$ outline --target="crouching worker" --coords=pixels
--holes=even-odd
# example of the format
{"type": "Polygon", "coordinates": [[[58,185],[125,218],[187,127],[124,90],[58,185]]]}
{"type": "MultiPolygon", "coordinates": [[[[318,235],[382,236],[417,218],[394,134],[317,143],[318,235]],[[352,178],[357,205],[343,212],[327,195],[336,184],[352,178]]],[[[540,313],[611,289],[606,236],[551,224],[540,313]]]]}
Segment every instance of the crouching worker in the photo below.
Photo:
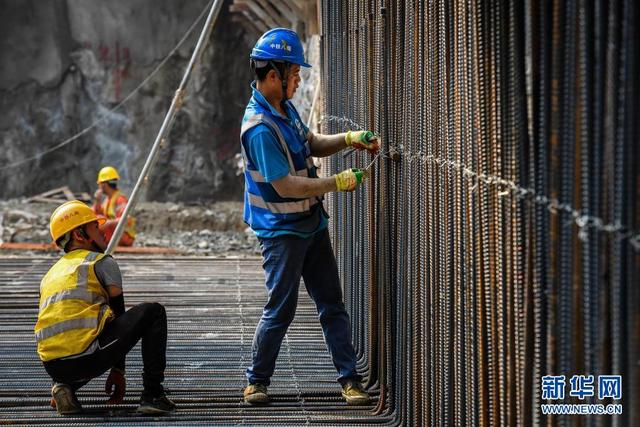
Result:
{"type": "Polygon", "coordinates": [[[109,404],[122,403],[126,391],[125,370],[125,356],[142,338],[143,378],[144,390],[137,411],[146,414],[163,414],[174,410],[175,404],[166,397],[162,386],[166,361],[167,320],[164,307],[157,303],[142,303],[125,312],[121,274],[117,262],[110,256],[103,254],[106,244],[98,226],[105,219],[99,219],[87,205],[77,200],[64,203],[55,210],[50,219],[50,230],[53,240],[66,253],[48,272],[41,281],[38,319],[35,328],[37,350],[47,372],[54,381],[51,404],[63,415],[81,412],[82,408],[74,393],[89,381],[110,369],[104,390],[110,395],[109,404]]]}

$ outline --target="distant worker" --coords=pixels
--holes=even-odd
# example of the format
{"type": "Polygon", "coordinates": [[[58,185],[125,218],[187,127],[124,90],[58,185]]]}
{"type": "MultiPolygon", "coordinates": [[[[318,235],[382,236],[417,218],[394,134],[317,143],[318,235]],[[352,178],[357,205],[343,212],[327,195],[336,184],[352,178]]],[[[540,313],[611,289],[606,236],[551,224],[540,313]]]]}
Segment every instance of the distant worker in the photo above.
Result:
{"type": "Polygon", "coordinates": [[[98,227],[105,219],[99,219],[89,207],[82,202],[75,200],[63,204],[54,211],[50,220],[50,232],[53,240],[66,253],[48,272],[41,281],[38,319],[35,328],[37,351],[46,371],[54,381],[51,404],[61,414],[66,415],[81,412],[82,408],[75,395],[76,391],[92,379],[111,369],[104,389],[110,396],[108,404],[122,403],[126,391],[125,370],[125,356],[142,338],[143,380],[143,391],[138,411],[147,414],[162,414],[171,412],[176,405],[166,397],[162,386],[166,361],[167,320],[164,307],[157,303],[142,303],[125,312],[121,273],[117,262],[110,256],[104,254],[106,243],[98,227]]]}
{"type": "Polygon", "coordinates": [[[252,364],[246,371],[248,384],[244,391],[244,401],[253,404],[263,404],[269,401],[267,391],[283,338],[295,315],[300,280],[303,276],[307,291],[316,304],[326,343],[338,373],[338,381],[342,386],[342,395],[348,404],[367,404],[371,399],[361,386],[361,377],[356,370],[356,355],[351,341],[350,320],[344,306],[339,275],[327,228],[327,215],[322,204],[322,196],[328,192],[355,190],[365,177],[365,170],[349,169],[329,178],[319,178],[311,156],[327,157],[348,147],[377,152],[379,147],[377,139],[371,131],[354,131],[333,135],[315,134],[309,130],[290,101],[301,80],[299,74],[301,66],[310,67],[305,61],[302,45],[296,33],[290,29],[276,28],[265,33],[257,42],[250,56],[250,63],[256,79],[252,86],[253,93],[242,120],[241,149],[244,162],[245,190],[244,220],[250,225],[261,243],[268,298],[254,336],[252,348],[252,364]]]}
{"type": "MultiPolygon", "coordinates": [[[[99,188],[95,194],[95,199],[92,208],[98,217],[102,217],[106,218],[106,222],[100,228],[104,235],[107,244],[110,242],[116,227],[123,213],[128,201],[126,196],[121,193],[118,188],[119,175],[116,169],[111,166],[106,166],[99,171],[97,182],[99,188]]],[[[136,236],[135,229],[135,221],[133,217],[129,215],[125,229],[118,244],[120,246],[132,246],[136,236]]]]}

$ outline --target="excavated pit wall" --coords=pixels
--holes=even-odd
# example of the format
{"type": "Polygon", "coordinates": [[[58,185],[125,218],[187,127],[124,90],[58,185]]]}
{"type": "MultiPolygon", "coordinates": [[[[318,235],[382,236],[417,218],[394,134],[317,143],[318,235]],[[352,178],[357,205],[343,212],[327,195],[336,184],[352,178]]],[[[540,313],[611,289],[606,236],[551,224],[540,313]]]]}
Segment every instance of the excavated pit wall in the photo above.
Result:
{"type": "MultiPolygon", "coordinates": [[[[181,78],[204,21],[200,19],[189,37],[153,78],[120,109],[109,112],[143,81],[179,41],[202,12],[207,13],[208,0],[184,2],[140,0],[132,3],[122,0],[104,2],[73,0],[0,0],[0,183],[0,242],[45,243],[49,241],[47,222],[54,205],[23,202],[25,197],[65,185],[75,191],[93,193],[97,169],[107,164],[116,166],[121,174],[121,186],[126,194],[131,191],[181,78]],[[106,115],[98,125],[75,141],[38,159],[13,167],[5,167],[52,148],[106,115]]],[[[168,146],[161,151],[147,187],[142,191],[142,202],[134,212],[140,233],[136,245],[176,247],[188,253],[256,252],[256,240],[241,220],[243,181],[238,162],[240,121],[250,94],[251,74],[248,65],[248,54],[259,35],[246,33],[242,26],[232,22],[227,3],[223,6],[202,62],[193,73],[184,107],[177,116],[168,146]]],[[[301,70],[302,82],[293,100],[304,120],[308,118],[319,75],[319,38],[314,35],[304,42],[308,61],[315,67],[301,70]]]]}
{"type": "MultiPolygon", "coordinates": [[[[75,191],[94,191],[97,170],[104,165],[114,165],[120,170],[124,190],[132,189],[181,78],[205,19],[201,19],[189,38],[150,83],[120,109],[112,113],[107,112],[125,98],[158,64],[177,43],[207,4],[208,0],[177,2],[170,0],[116,0],[105,2],[74,0],[0,0],[0,188],[0,199],[27,196],[67,184],[75,191]],[[88,126],[104,114],[108,117],[77,141],[38,159],[16,167],[2,168],[48,149],[88,126]]],[[[226,3],[213,30],[203,63],[194,71],[185,105],[177,116],[168,147],[162,150],[143,199],[161,201],[240,200],[244,181],[236,172],[240,119],[250,92],[251,75],[246,57],[257,37],[231,21],[226,3]]]]}

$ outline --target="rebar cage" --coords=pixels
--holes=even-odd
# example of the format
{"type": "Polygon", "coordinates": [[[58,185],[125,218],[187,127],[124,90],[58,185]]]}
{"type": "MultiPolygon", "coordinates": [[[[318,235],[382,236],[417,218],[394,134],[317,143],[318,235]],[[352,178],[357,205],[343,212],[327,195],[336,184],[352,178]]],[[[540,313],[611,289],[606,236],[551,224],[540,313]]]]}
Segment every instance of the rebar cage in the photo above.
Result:
{"type": "Polygon", "coordinates": [[[328,163],[328,173],[372,163],[370,180],[353,194],[338,193],[329,198],[332,235],[353,326],[352,332],[370,388],[381,390],[377,413],[404,425],[511,425],[577,422],[573,416],[542,416],[542,387],[542,377],[566,375],[566,403],[623,404],[623,415],[582,418],[585,424],[639,425],[639,286],[640,282],[638,100],[638,5],[631,1],[517,1],[322,1],[322,36],[323,134],[366,128],[379,133],[383,147],[379,159],[365,153],[335,156],[328,163]],[[572,375],[622,375],[622,400],[569,397],[572,375]]]}

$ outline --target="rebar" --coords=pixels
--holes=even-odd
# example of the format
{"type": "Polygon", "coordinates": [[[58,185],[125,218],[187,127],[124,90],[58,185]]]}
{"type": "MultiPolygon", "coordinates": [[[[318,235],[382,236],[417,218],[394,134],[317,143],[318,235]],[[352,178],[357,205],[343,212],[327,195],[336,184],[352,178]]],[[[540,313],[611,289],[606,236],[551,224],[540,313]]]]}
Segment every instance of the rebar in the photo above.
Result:
{"type": "MultiPolygon", "coordinates": [[[[546,375],[615,375],[622,375],[623,415],[584,419],[585,425],[640,425],[640,199],[639,98],[640,57],[635,42],[639,34],[640,7],[632,0],[544,2],[373,0],[366,1],[330,0],[321,2],[322,134],[369,128],[381,136],[382,148],[376,157],[360,152],[328,159],[327,175],[349,167],[366,167],[370,179],[354,193],[336,193],[327,198],[333,243],[352,325],[352,336],[365,386],[375,398],[370,406],[350,408],[343,403],[313,306],[302,291],[296,318],[283,345],[272,389],[274,403],[258,409],[242,403],[243,371],[250,358],[250,341],[265,294],[259,260],[242,260],[121,258],[128,305],[151,298],[167,305],[169,315],[168,388],[182,410],[169,418],[154,421],[168,424],[323,425],[568,425],[577,418],[541,415],[541,379],[546,375]]],[[[0,317],[3,357],[0,361],[0,423],[63,424],[47,405],[50,384],[36,356],[32,333],[37,307],[37,285],[52,259],[0,259],[0,317]]],[[[125,406],[109,413],[97,379],[82,390],[81,400],[91,412],[63,420],[71,425],[107,421],[136,424],[134,396],[141,391],[139,348],[128,358],[130,389],[125,406]]],[[[582,401],[568,396],[562,403],[604,403],[594,397],[582,401]]]]}
{"type": "Polygon", "coordinates": [[[78,391],[78,398],[88,413],[70,417],[60,417],[49,406],[51,381],[38,358],[33,331],[38,309],[39,281],[56,260],[52,258],[0,258],[0,288],[4,297],[0,301],[0,346],[3,356],[0,360],[0,424],[56,425],[91,424],[106,422],[135,425],[151,421],[155,424],[180,425],[196,424],[209,425],[299,425],[303,424],[336,425],[378,424],[390,421],[389,417],[374,417],[371,412],[377,401],[377,391],[371,390],[375,401],[369,406],[349,407],[341,397],[337,376],[323,337],[315,306],[302,287],[295,319],[284,342],[269,391],[273,401],[269,407],[254,407],[243,402],[242,389],[246,383],[244,372],[251,358],[250,349],[252,336],[267,298],[260,259],[164,258],[130,258],[119,256],[118,260],[123,274],[125,299],[127,307],[146,301],[157,301],[166,306],[168,319],[167,363],[165,386],[171,399],[177,403],[179,410],[168,417],[147,418],[134,412],[142,389],[142,362],[139,343],[127,357],[127,392],[123,406],[108,407],[103,389],[106,375],[95,379],[78,391]]]}
{"type": "Polygon", "coordinates": [[[541,415],[541,380],[544,375],[567,376],[567,403],[584,403],[568,396],[571,375],[622,374],[624,415],[610,418],[614,424],[635,425],[640,414],[638,377],[640,301],[640,214],[638,127],[638,7],[633,1],[595,2],[403,1],[371,0],[367,2],[333,1],[322,2],[324,69],[322,79],[330,87],[322,118],[325,133],[367,128],[381,135],[380,156],[347,155],[330,159],[328,174],[349,167],[366,167],[373,177],[355,195],[332,194],[332,235],[351,313],[357,350],[369,372],[368,385],[380,388],[379,413],[392,414],[401,425],[477,425],[570,424],[576,418],[541,415]],[[365,261],[350,256],[366,237],[369,251],[365,261]]]}

